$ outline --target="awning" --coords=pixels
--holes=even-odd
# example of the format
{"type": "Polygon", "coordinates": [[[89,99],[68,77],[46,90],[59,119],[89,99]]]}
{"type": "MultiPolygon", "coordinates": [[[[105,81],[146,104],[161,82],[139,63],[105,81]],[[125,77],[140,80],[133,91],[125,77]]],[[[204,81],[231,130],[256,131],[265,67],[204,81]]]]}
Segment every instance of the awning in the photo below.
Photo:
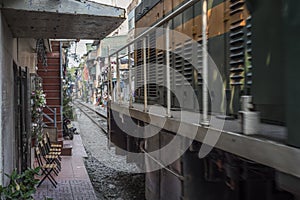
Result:
{"type": "Polygon", "coordinates": [[[125,10],[121,8],[110,6],[88,1],[70,0],[2,0],[2,12],[12,32],[13,37],[26,38],[42,38],[46,39],[50,38],[55,39],[72,39],[76,38],[85,39],[102,39],[118,27],[125,19],[125,10]]]}

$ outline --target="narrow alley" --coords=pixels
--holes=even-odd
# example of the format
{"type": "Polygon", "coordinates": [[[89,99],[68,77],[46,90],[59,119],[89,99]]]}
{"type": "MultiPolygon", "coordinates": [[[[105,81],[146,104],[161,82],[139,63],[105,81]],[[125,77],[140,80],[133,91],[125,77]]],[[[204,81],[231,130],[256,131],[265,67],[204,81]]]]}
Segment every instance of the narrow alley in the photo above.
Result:
{"type": "Polygon", "coordinates": [[[300,0],[87,0],[0,0],[0,200],[258,200],[300,200],[300,86],[299,82],[300,72],[299,62],[300,42],[300,0]]]}
{"type": "MultiPolygon", "coordinates": [[[[126,158],[127,157],[115,155],[115,147],[108,148],[107,133],[104,132],[82,112],[78,108],[75,109],[76,117],[76,121],[71,122],[77,129],[78,134],[74,135],[74,139],[67,142],[73,147],[72,152],[72,156],[63,156],[62,169],[57,179],[58,185],[55,189],[48,180],[38,188],[37,192],[34,196],[36,200],[44,200],[45,198],[59,200],[77,200],[81,199],[118,200],[136,199],[141,200],[145,199],[145,177],[143,173],[139,173],[139,168],[134,164],[127,163],[126,158]]],[[[92,104],[86,104],[87,106],[94,107],[92,104]]]]}

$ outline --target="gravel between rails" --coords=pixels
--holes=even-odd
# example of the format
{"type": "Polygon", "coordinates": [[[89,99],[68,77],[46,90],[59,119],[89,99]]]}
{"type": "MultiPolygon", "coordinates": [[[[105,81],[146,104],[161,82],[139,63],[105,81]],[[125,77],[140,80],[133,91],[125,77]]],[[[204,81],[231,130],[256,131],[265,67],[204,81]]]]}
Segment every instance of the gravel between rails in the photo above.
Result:
{"type": "Polygon", "coordinates": [[[101,200],[113,199],[118,200],[135,200],[133,199],[141,200],[145,199],[145,178],[144,174],[140,173],[138,167],[134,164],[125,162],[127,157],[115,155],[115,151],[114,148],[108,149],[107,144],[107,137],[96,125],[92,123],[90,119],[82,113],[77,113],[77,121],[76,126],[79,128],[81,137],[88,156],[85,160],[85,165],[98,198],[101,200]]]}

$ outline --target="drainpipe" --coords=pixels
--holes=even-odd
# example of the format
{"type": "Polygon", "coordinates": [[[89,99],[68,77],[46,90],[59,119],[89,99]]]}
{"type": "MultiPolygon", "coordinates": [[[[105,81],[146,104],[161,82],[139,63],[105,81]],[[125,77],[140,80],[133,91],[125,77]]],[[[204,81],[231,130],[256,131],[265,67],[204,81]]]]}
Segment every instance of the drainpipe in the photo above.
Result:
{"type": "Polygon", "coordinates": [[[203,97],[203,116],[202,123],[200,123],[204,126],[209,126],[208,115],[208,87],[207,89],[208,83],[208,57],[207,38],[207,0],[203,0],[202,15],[202,41],[203,49],[202,53],[203,61],[203,71],[202,75],[203,81],[202,87],[203,97]]]}

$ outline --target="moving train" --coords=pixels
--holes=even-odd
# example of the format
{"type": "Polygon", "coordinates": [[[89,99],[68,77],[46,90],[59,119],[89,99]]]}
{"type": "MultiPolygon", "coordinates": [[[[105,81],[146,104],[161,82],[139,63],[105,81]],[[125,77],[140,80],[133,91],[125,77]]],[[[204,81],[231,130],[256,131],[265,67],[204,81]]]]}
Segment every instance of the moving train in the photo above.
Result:
{"type": "MultiPolygon", "coordinates": [[[[204,158],[199,157],[199,150],[205,141],[204,136],[211,127],[198,126],[192,123],[186,125],[188,130],[197,127],[197,136],[192,140],[190,145],[179,158],[164,168],[146,172],[146,199],[226,199],[230,200],[261,199],[295,200],[300,198],[299,178],[300,174],[300,139],[299,128],[300,110],[298,104],[300,100],[300,89],[298,81],[299,71],[297,56],[300,51],[300,19],[299,12],[300,4],[297,0],[279,1],[263,0],[208,0],[207,23],[208,52],[221,74],[224,84],[223,96],[227,100],[225,105],[220,101],[220,106],[226,107],[226,127],[212,151],[204,158]],[[251,96],[251,110],[259,113],[262,130],[251,135],[245,135],[236,124],[240,123],[240,112],[244,108],[241,98],[251,96]]],[[[152,119],[165,120],[165,116],[158,116],[140,108],[137,104],[144,104],[145,96],[143,63],[145,56],[147,65],[146,74],[147,82],[147,102],[151,105],[167,106],[167,90],[164,86],[166,79],[166,51],[159,47],[165,41],[162,35],[150,32],[146,38],[148,47],[143,50],[143,40],[136,40],[134,55],[135,104],[126,112],[115,102],[110,102],[108,112],[109,136],[112,143],[127,152],[146,153],[138,159],[132,157],[127,153],[128,161],[138,163],[141,168],[147,169],[153,159],[148,153],[167,146],[178,133],[184,142],[186,138],[180,134],[179,121],[174,118],[168,118],[165,124],[153,123],[152,119]],[[128,133],[128,125],[132,120],[140,127],[150,126],[162,128],[158,134],[150,137],[139,138],[128,133]]],[[[135,38],[142,34],[139,28],[152,27],[171,13],[182,10],[167,22],[159,25],[163,28],[169,28],[187,36],[190,40],[171,40],[169,60],[171,68],[175,69],[183,76],[171,76],[171,88],[182,90],[182,95],[171,94],[171,111],[183,110],[189,112],[202,112],[202,70],[195,69],[190,62],[196,54],[197,65],[202,66],[202,52],[194,51],[191,39],[202,45],[202,7],[203,1],[185,0],[144,0],[135,8],[135,38]],[[192,95],[184,86],[182,79],[186,80],[194,90],[192,95]],[[196,95],[197,101],[190,96],[196,95]]],[[[215,112],[210,108],[209,112],[212,117],[215,112]]],[[[214,100],[210,93],[209,104],[214,100]]],[[[160,157],[168,156],[161,152],[160,157]]]]}

